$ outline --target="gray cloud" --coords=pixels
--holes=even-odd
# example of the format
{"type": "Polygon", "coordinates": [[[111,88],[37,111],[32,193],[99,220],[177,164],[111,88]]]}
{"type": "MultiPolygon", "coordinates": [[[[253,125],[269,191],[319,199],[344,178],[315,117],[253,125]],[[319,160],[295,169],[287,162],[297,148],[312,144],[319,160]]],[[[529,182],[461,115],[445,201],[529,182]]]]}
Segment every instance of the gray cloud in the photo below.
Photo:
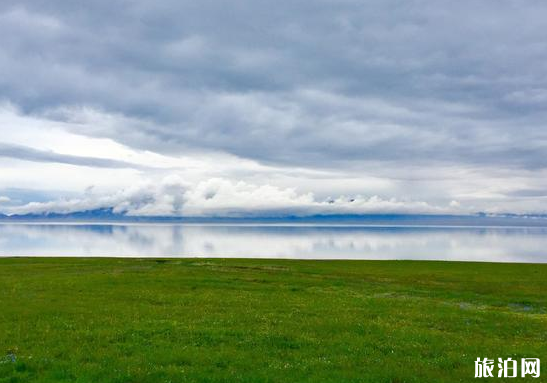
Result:
{"type": "Polygon", "coordinates": [[[103,168],[122,168],[145,169],[147,168],[139,165],[123,161],[109,159],[61,154],[51,151],[46,151],[19,145],[8,144],[0,142],[0,157],[6,157],[20,160],[36,162],[49,162],[66,164],[80,166],[103,168]]]}
{"type": "Polygon", "coordinates": [[[106,131],[79,131],[89,135],[106,135],[132,146],[166,152],[178,152],[183,145],[222,150],[263,161],[323,165],[337,161],[396,160],[416,160],[503,164],[528,168],[544,167],[547,135],[544,123],[547,113],[542,100],[547,90],[546,46],[547,6],[544,2],[486,1],[439,2],[434,1],[292,2],[271,7],[271,3],[235,1],[228,6],[215,1],[150,3],[142,1],[116,3],[107,2],[5,1],[2,6],[0,69],[6,74],[0,82],[1,94],[28,112],[38,113],[60,107],[86,105],[110,113],[117,113],[145,121],[137,128],[124,126],[106,131]]]}
{"type": "MultiPolygon", "coordinates": [[[[25,114],[67,123],[62,125],[76,134],[110,138],[132,148],[176,156],[194,151],[221,151],[267,164],[328,170],[340,174],[386,176],[401,184],[397,194],[413,191],[418,200],[429,200],[429,193],[449,195],[458,181],[470,183],[460,191],[463,196],[490,195],[519,196],[499,185],[518,179],[521,188],[539,187],[535,174],[547,168],[547,105],[547,3],[540,1],[492,0],[478,1],[377,0],[359,1],[348,0],[292,1],[274,5],[265,1],[164,1],[160,4],[146,1],[5,1],[0,7],[0,98],[12,103],[25,114]],[[496,182],[496,192],[476,179],[489,177],[496,182]],[[467,169],[451,176],[450,169],[467,169]],[[449,184],[437,184],[448,178],[456,179],[449,184]],[[475,175],[472,181],[460,175],[475,175]]],[[[46,153],[25,153],[26,157],[45,161],[86,163],[90,166],[125,167],[119,164],[56,157],[46,153]]],[[[503,201],[494,208],[501,210],[510,205],[503,201]]]]}

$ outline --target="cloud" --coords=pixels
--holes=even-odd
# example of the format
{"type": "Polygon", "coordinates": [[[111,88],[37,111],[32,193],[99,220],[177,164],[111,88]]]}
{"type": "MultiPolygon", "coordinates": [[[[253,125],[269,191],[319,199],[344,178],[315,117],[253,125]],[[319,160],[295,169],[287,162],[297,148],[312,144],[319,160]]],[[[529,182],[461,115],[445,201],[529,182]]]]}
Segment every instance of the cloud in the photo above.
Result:
{"type": "Polygon", "coordinates": [[[405,2],[330,2],[285,4],[272,14],[263,12],[264,2],[236,3],[228,21],[218,5],[207,2],[195,7],[186,2],[169,3],[167,8],[136,1],[124,9],[124,17],[114,17],[121,9],[99,2],[91,5],[86,13],[64,3],[52,2],[47,5],[28,2],[7,3],[3,14],[6,42],[0,64],[7,75],[3,83],[4,95],[30,113],[58,118],[95,120],[93,124],[76,127],[78,134],[109,138],[132,147],[171,155],[189,149],[217,150],[263,162],[320,167],[361,166],[369,160],[408,162],[487,164],[525,168],[545,167],[546,134],[543,125],[547,113],[541,101],[547,88],[542,33],[547,6],[538,3],[517,7],[511,2],[405,2]],[[30,25],[51,25],[44,35],[30,25]],[[112,32],[98,36],[94,31],[98,28],[112,32]],[[526,19],[525,27],[516,20],[526,19]]]}
{"type": "Polygon", "coordinates": [[[61,154],[49,151],[40,150],[20,145],[13,145],[0,142],[0,157],[7,157],[25,161],[62,163],[71,165],[92,167],[101,168],[135,168],[133,169],[143,168],[143,166],[122,161],[109,159],[61,154]]]}
{"type": "MultiPolygon", "coordinates": [[[[182,209],[230,211],[237,210],[224,196],[249,196],[248,205],[263,212],[260,200],[268,200],[272,209],[328,209],[333,204],[318,205],[330,195],[377,196],[380,200],[347,204],[354,211],[380,205],[388,211],[402,201],[423,201],[430,206],[448,206],[452,200],[469,210],[514,211],[545,211],[543,197],[517,190],[545,190],[547,139],[545,98],[547,93],[547,52],[543,35],[547,27],[547,2],[518,3],[511,0],[459,1],[394,0],[285,2],[273,8],[267,1],[232,1],[228,8],[216,1],[165,1],[160,4],[139,0],[115,4],[102,0],[85,4],[55,0],[45,2],[6,0],[0,6],[0,98],[17,110],[1,121],[4,160],[0,179],[2,186],[39,190],[51,188],[48,178],[54,177],[67,196],[92,184],[105,195],[117,195],[116,206],[132,186],[143,183],[159,184],[165,175],[181,176],[188,184],[182,209]],[[202,200],[192,194],[206,185],[212,190],[217,178],[224,179],[214,197],[202,200]],[[55,164],[86,166],[90,173],[84,178],[55,164]],[[21,164],[13,158],[39,162],[47,177],[31,164],[21,164]],[[257,185],[252,193],[237,184],[257,185]],[[139,175],[129,174],[125,167],[139,170],[139,175]]],[[[132,206],[129,210],[170,212],[174,202],[166,200],[157,204],[132,206]]]]}
{"type": "Polygon", "coordinates": [[[12,200],[10,198],[6,196],[1,196],[0,194],[0,204],[8,203],[12,200]]]}
{"type": "Polygon", "coordinates": [[[38,214],[49,213],[59,213],[64,214],[74,212],[108,208],[112,208],[115,213],[126,213],[130,215],[150,215],[167,216],[176,215],[180,212],[181,204],[180,200],[184,193],[184,183],[175,177],[167,177],[158,185],[147,182],[124,189],[111,194],[93,194],[93,188],[88,188],[85,195],[79,198],[66,198],[41,202],[32,202],[7,209],[6,212],[10,214],[25,214],[34,213],[38,214]]]}
{"type": "Polygon", "coordinates": [[[285,189],[270,185],[258,185],[217,178],[198,183],[194,188],[190,186],[178,177],[171,176],[164,178],[160,184],[147,183],[129,188],[111,195],[94,195],[90,189],[84,198],[65,199],[42,202],[32,202],[22,206],[13,207],[7,210],[8,214],[49,213],[68,213],[98,209],[112,208],[114,212],[131,216],[180,216],[203,217],[276,216],[298,215],[305,216],[320,214],[362,214],[385,213],[438,213],[457,212],[455,204],[441,207],[418,201],[402,201],[394,199],[385,200],[377,196],[366,197],[359,195],[352,197],[341,196],[318,201],[312,193],[299,194],[292,188],[285,189]]]}

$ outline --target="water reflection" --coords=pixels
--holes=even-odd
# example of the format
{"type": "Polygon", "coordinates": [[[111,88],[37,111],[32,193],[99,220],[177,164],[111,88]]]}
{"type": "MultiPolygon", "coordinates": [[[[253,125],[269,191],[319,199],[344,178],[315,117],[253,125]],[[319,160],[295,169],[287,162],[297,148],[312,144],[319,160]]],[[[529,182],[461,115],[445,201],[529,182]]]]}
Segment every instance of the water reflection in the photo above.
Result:
{"type": "Polygon", "coordinates": [[[479,228],[421,227],[271,226],[241,226],[134,224],[126,225],[14,224],[0,224],[0,256],[109,256],[222,257],[292,258],[307,259],[428,259],[518,262],[547,262],[547,228],[479,228]]]}

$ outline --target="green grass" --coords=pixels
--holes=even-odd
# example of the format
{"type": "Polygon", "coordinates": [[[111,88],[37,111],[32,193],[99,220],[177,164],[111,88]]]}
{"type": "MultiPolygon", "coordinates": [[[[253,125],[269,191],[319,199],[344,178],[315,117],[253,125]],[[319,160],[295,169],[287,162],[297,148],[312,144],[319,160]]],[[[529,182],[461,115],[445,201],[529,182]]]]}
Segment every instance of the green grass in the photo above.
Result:
{"type": "Polygon", "coordinates": [[[547,381],[547,265],[398,261],[324,261],[192,259],[36,259],[13,258],[0,260],[0,382],[289,382],[474,382],[474,360],[478,357],[540,357],[543,363],[541,379],[511,379],[507,381],[547,381]]]}

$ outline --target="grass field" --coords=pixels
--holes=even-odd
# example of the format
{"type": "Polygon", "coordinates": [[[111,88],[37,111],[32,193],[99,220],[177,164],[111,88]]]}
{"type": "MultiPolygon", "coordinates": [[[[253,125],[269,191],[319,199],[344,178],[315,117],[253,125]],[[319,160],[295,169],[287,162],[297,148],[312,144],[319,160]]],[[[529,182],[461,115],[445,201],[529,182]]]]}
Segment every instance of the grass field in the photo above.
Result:
{"type": "Polygon", "coordinates": [[[547,381],[547,265],[396,261],[327,261],[184,259],[165,260],[145,259],[38,259],[13,258],[0,261],[0,382],[309,382],[474,382],[474,360],[478,357],[537,357],[543,359],[540,379],[507,379],[511,381],[547,381]]]}

